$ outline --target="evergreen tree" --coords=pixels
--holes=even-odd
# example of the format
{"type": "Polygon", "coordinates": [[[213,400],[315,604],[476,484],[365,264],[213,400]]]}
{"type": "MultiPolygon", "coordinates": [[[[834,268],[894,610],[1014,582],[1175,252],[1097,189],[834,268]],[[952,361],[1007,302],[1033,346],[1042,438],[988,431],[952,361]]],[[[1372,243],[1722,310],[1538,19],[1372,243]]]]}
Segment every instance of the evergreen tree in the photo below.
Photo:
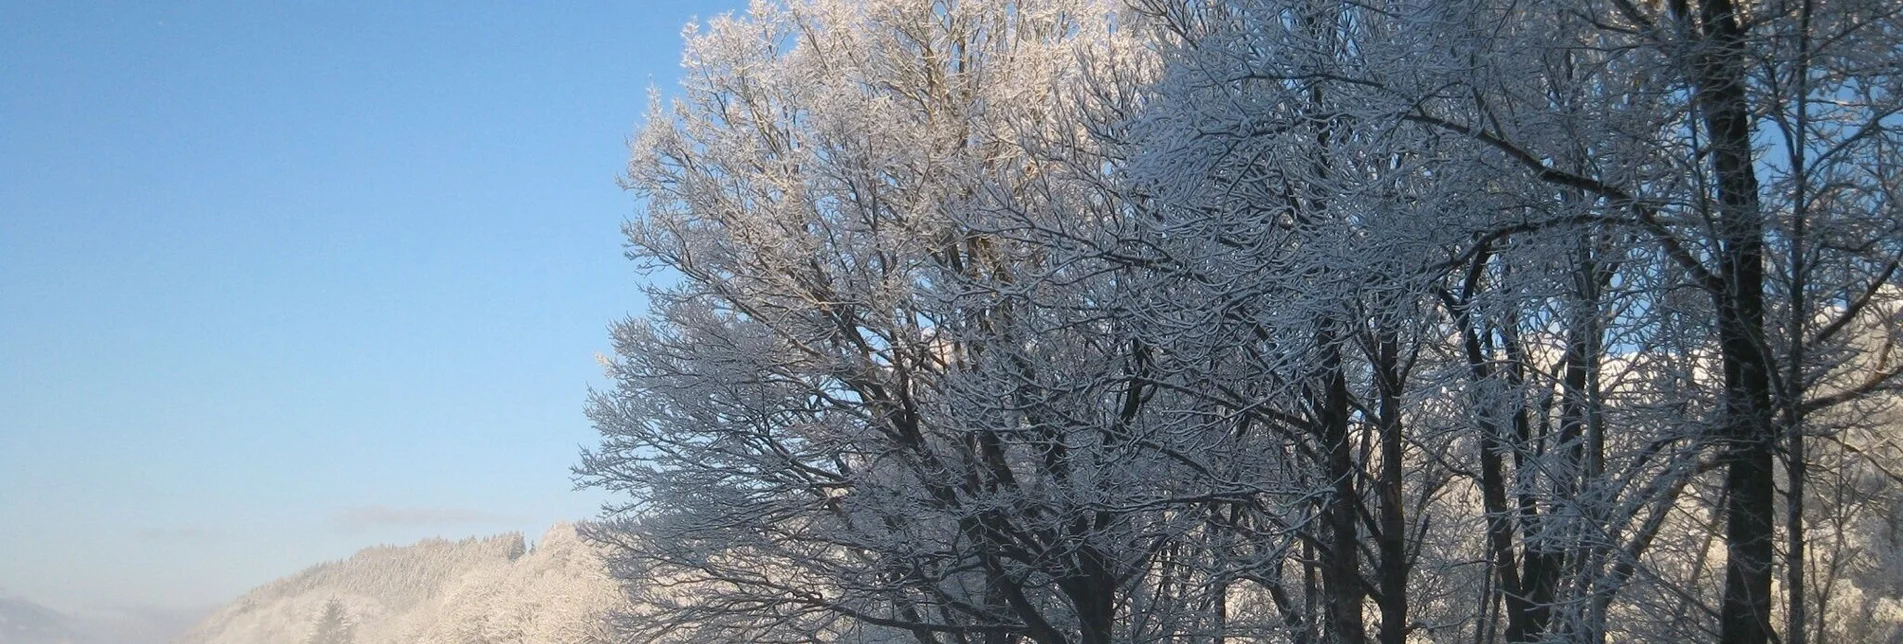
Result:
{"type": "Polygon", "coordinates": [[[306,644],[351,644],[354,640],[351,623],[341,602],[334,598],[326,602],[323,611],[316,620],[310,636],[305,640],[306,644]]]}

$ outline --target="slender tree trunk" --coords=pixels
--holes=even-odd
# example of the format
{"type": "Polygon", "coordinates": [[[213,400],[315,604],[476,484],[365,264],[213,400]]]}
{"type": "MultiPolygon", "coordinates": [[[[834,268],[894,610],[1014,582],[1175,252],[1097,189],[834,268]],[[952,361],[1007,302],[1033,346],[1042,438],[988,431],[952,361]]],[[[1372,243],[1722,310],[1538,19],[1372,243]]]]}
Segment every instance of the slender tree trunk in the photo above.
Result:
{"type": "Polygon", "coordinates": [[[1514,466],[1518,497],[1518,519],[1523,544],[1522,587],[1524,594],[1524,627],[1517,642],[1540,641],[1547,629],[1561,571],[1562,552],[1553,529],[1551,512],[1542,513],[1537,492],[1537,474],[1541,467],[1530,461],[1540,453],[1539,445],[1546,441],[1544,422],[1538,436],[1534,435],[1527,407],[1519,397],[1526,384],[1526,371],[1529,358],[1513,330],[1518,328],[1517,316],[1508,315],[1502,335],[1502,346],[1508,360],[1504,375],[1516,401],[1512,413],[1514,466]]]}
{"type": "MultiPolygon", "coordinates": [[[[1581,493],[1599,474],[1603,457],[1603,436],[1595,430],[1596,378],[1600,355],[1599,297],[1603,270],[1595,256],[1596,231],[1581,231],[1576,247],[1575,296],[1567,323],[1560,396],[1558,434],[1552,448],[1558,450],[1559,460],[1553,471],[1555,497],[1572,510],[1548,514],[1548,528],[1560,542],[1557,549],[1549,542],[1550,559],[1542,562],[1543,572],[1533,583],[1533,603],[1542,604],[1530,626],[1535,636],[1567,626],[1552,626],[1552,605],[1562,576],[1587,575],[1586,562],[1589,558],[1585,525],[1598,521],[1598,509],[1585,506],[1581,493]]],[[[1588,631],[1602,630],[1599,625],[1590,625],[1588,631]]]]}
{"type": "Polygon", "coordinates": [[[1378,570],[1380,595],[1378,599],[1382,623],[1377,637],[1382,644],[1405,644],[1408,628],[1408,594],[1407,528],[1403,498],[1403,441],[1400,409],[1402,386],[1399,345],[1392,331],[1383,330],[1377,343],[1376,382],[1379,393],[1377,417],[1380,433],[1381,471],[1378,483],[1380,503],[1378,550],[1380,558],[1378,570]]]}
{"type": "MultiPolygon", "coordinates": [[[[1354,445],[1349,430],[1349,398],[1339,345],[1331,329],[1317,334],[1323,358],[1319,417],[1325,451],[1324,474],[1331,483],[1331,496],[1324,507],[1325,543],[1321,553],[1323,560],[1322,580],[1326,621],[1324,640],[1336,644],[1360,644],[1367,639],[1362,613],[1363,590],[1359,561],[1359,498],[1353,454],[1354,445]]],[[[1332,326],[1332,322],[1325,322],[1325,328],[1332,326]]]]}
{"type": "Polygon", "coordinates": [[[1719,210],[1719,272],[1722,286],[1714,296],[1725,388],[1723,399],[1724,437],[1729,442],[1726,478],[1726,576],[1720,616],[1721,641],[1727,644],[1763,644],[1771,640],[1774,489],[1774,449],[1779,437],[1771,419],[1770,364],[1764,348],[1763,224],[1752,154],[1751,130],[1743,70],[1746,35],[1731,0],[1707,0],[1700,5],[1694,56],[1694,99],[1707,131],[1719,210]]]}
{"type": "MultiPolygon", "coordinates": [[[[1532,634],[1527,620],[1531,612],[1526,591],[1517,563],[1518,557],[1513,541],[1515,510],[1509,507],[1505,468],[1502,453],[1510,450],[1500,397],[1494,395],[1496,388],[1494,364],[1483,336],[1487,331],[1475,318],[1469,307],[1493,254],[1483,245],[1472,260],[1459,296],[1448,295],[1446,302],[1460,332],[1463,352],[1473,386],[1470,402],[1480,435],[1480,483],[1485,521],[1487,560],[1506,620],[1504,636],[1508,642],[1525,642],[1532,634]]],[[[1488,619],[1485,641],[1491,641],[1495,594],[1485,596],[1488,619]]]]}
{"type": "Polygon", "coordinates": [[[1808,614],[1806,602],[1806,539],[1804,513],[1808,473],[1802,405],[1805,391],[1805,324],[1808,313],[1806,247],[1809,189],[1806,159],[1811,25],[1813,1],[1805,0],[1799,10],[1799,53],[1794,76],[1795,124],[1790,150],[1794,186],[1790,257],[1790,306],[1787,330],[1790,346],[1784,379],[1783,408],[1787,446],[1787,524],[1786,587],[1788,598],[1786,644],[1808,644],[1808,614]]]}

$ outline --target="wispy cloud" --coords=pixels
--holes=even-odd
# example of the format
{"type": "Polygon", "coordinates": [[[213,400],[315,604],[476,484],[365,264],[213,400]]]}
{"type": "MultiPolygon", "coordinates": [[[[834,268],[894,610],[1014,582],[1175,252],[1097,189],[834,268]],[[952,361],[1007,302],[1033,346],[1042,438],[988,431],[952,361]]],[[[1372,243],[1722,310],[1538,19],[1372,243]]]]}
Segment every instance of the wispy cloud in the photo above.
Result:
{"type": "Polygon", "coordinates": [[[393,507],[377,505],[346,508],[330,517],[331,524],[340,530],[355,531],[389,527],[437,527],[479,524],[495,524],[516,522],[516,517],[465,508],[443,507],[393,507]]]}

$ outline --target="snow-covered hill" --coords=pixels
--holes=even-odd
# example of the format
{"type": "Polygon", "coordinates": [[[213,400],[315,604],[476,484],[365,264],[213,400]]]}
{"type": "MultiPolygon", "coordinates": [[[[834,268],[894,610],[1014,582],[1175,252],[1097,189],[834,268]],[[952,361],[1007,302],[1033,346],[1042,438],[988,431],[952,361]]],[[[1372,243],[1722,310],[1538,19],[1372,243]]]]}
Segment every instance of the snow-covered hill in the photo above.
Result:
{"type": "Polygon", "coordinates": [[[520,533],[459,541],[429,540],[405,547],[372,547],[344,560],[319,565],[252,591],[199,623],[179,641],[183,644],[256,644],[264,642],[295,644],[479,644],[506,642],[528,644],[580,644],[602,640],[601,619],[619,597],[594,547],[580,539],[572,525],[557,525],[528,550],[520,533]]]}

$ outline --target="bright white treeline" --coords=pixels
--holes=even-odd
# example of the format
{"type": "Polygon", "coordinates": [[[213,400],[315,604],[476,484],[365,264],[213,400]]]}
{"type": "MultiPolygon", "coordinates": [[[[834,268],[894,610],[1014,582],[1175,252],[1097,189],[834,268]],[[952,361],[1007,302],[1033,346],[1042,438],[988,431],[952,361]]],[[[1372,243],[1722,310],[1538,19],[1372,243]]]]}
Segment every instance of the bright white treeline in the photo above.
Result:
{"type": "Polygon", "coordinates": [[[350,558],[317,566],[252,591],[201,622],[178,640],[182,644],[255,644],[265,642],[296,644],[592,644],[610,642],[609,616],[623,605],[598,547],[581,539],[574,526],[558,525],[551,529],[529,550],[520,534],[457,541],[429,540],[408,546],[369,548],[350,558]]]}
{"type": "Polygon", "coordinates": [[[628,228],[631,257],[661,271],[648,316],[616,326],[615,384],[590,406],[604,442],[577,469],[583,480],[627,495],[596,530],[636,605],[620,626],[648,641],[1227,642],[1895,641],[1903,637],[1903,465],[1895,400],[1903,369],[1903,8],[1880,0],[1590,0],[869,2],[782,0],[713,22],[690,37],[684,96],[654,107],[626,177],[647,208],[628,228]]]}

